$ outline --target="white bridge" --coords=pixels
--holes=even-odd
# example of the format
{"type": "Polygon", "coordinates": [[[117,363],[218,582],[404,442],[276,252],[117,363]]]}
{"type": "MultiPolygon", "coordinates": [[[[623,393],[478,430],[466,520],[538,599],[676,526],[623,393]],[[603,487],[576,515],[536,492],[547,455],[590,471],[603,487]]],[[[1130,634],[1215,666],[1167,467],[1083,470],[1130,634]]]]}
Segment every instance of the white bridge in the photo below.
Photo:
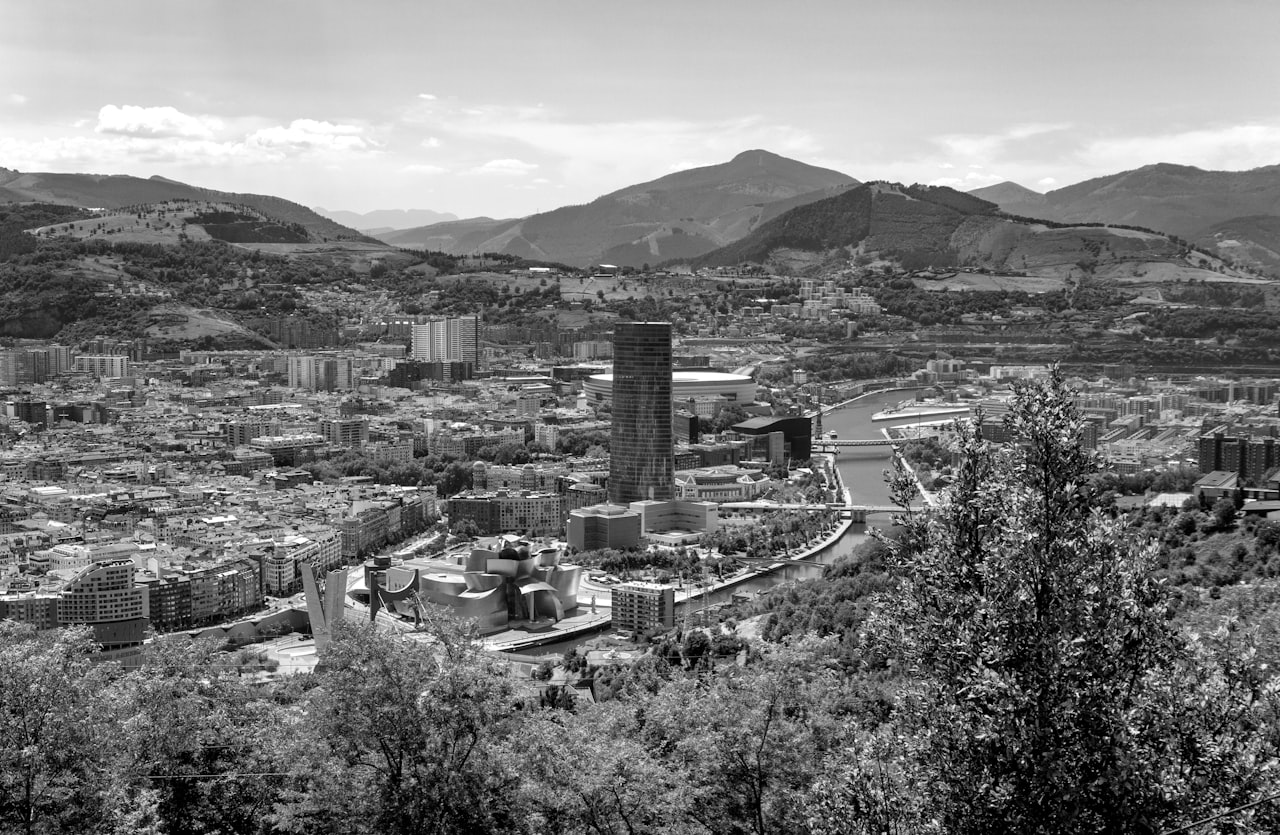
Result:
{"type": "Polygon", "coordinates": [[[856,522],[865,522],[868,515],[877,514],[890,514],[904,512],[902,508],[895,505],[849,505],[839,502],[815,504],[788,504],[764,502],[727,502],[720,505],[721,513],[748,512],[765,512],[773,510],[795,510],[811,512],[838,511],[844,517],[856,522]]]}

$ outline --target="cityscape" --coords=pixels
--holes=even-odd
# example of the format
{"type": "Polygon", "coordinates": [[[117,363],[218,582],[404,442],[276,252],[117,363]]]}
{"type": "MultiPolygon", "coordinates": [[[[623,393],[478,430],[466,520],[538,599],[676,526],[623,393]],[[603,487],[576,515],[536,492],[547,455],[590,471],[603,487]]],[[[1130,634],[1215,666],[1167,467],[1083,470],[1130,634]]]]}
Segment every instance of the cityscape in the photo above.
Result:
{"type": "Polygon", "coordinates": [[[1074,4],[671,4],[365,4],[52,3],[7,7],[0,33],[0,707],[0,835],[284,835],[288,833],[592,835],[1263,835],[1280,831],[1280,115],[1266,94],[1280,9],[1254,3],[1074,4]]]}

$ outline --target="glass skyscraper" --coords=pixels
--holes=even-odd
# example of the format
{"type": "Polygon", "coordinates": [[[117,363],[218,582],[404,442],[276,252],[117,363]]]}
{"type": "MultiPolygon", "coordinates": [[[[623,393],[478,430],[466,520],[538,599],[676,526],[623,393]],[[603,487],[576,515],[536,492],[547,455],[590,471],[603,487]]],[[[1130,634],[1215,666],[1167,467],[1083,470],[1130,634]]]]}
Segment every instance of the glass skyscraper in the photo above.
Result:
{"type": "Polygon", "coordinates": [[[611,459],[608,496],[610,502],[623,504],[644,499],[670,500],[674,497],[672,403],[672,335],[670,323],[648,322],[618,322],[615,327],[610,455],[611,459]]]}

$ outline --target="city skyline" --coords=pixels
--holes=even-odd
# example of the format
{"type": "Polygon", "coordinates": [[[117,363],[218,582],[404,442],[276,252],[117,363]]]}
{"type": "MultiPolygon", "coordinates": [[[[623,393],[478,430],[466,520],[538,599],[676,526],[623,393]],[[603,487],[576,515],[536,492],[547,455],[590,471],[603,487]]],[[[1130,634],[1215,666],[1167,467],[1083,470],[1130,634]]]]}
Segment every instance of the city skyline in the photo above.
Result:
{"type": "Polygon", "coordinates": [[[789,29],[780,29],[777,9],[762,3],[653,4],[641,12],[571,1],[554,6],[373,3],[358,16],[334,2],[282,2],[254,8],[179,6],[134,0],[106,6],[59,2],[10,5],[0,37],[0,165],[18,170],[164,176],[219,190],[265,193],[328,209],[426,208],[469,216],[518,216],[576,203],[680,169],[724,162],[745,149],[760,148],[855,176],[976,188],[1009,179],[1041,191],[1159,161],[1235,170],[1280,163],[1280,110],[1257,94],[1277,79],[1268,39],[1280,10],[1260,3],[1081,3],[1066,7],[1006,3],[808,4],[789,29]]]}

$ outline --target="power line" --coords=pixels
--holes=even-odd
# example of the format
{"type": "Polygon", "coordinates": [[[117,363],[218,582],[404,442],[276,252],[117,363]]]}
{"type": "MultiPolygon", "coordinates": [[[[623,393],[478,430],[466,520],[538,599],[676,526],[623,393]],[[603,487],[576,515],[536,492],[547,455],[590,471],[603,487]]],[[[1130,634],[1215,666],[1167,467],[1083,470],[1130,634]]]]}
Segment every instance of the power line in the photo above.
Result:
{"type": "Polygon", "coordinates": [[[1173,835],[1190,830],[1219,819],[1263,804],[1280,798],[1280,793],[1275,793],[1243,805],[1230,809],[1171,830],[1167,830],[1160,835],[1173,835]]]}

